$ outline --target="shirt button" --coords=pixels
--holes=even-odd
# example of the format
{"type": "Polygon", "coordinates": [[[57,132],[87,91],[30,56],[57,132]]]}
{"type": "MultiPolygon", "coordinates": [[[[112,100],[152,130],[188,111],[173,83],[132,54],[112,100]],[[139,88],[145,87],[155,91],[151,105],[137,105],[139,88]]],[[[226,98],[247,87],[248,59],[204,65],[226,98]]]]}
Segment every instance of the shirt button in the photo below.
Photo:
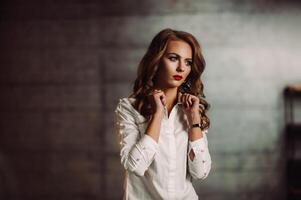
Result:
{"type": "Polygon", "coordinates": [[[139,158],[137,158],[136,161],[139,161],[139,158]]]}
{"type": "Polygon", "coordinates": [[[201,152],[204,152],[203,148],[202,150],[201,148],[201,152]]]}
{"type": "Polygon", "coordinates": [[[205,160],[201,161],[204,163],[205,163],[205,160]]]}

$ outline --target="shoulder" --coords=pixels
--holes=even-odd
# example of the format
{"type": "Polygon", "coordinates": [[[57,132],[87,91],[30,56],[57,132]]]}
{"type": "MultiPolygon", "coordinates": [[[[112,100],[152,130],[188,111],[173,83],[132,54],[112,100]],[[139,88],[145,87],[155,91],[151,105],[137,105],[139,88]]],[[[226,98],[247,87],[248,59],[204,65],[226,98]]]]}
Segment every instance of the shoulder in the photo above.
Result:
{"type": "Polygon", "coordinates": [[[133,102],[136,100],[133,98],[124,97],[119,99],[115,109],[115,112],[121,112],[131,114],[135,114],[133,106],[133,102]]]}
{"type": "Polygon", "coordinates": [[[137,100],[135,98],[123,97],[121,98],[119,98],[117,105],[118,107],[119,105],[124,106],[133,107],[133,103],[137,100]]]}
{"type": "Polygon", "coordinates": [[[136,100],[137,99],[133,98],[123,97],[125,98],[120,98],[118,103],[117,104],[115,111],[115,113],[117,113],[125,117],[130,117],[128,116],[135,118],[137,121],[137,123],[143,123],[148,120],[147,119],[137,111],[134,107],[134,103],[136,100]]]}

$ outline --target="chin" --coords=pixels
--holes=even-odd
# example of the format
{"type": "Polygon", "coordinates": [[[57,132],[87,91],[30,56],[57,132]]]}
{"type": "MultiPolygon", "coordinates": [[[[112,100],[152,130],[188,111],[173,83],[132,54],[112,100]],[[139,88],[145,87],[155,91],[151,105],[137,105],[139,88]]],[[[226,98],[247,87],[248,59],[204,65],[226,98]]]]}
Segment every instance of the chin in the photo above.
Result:
{"type": "Polygon", "coordinates": [[[180,87],[182,83],[178,82],[176,83],[172,82],[174,83],[169,83],[168,86],[169,87],[171,88],[180,87]]]}

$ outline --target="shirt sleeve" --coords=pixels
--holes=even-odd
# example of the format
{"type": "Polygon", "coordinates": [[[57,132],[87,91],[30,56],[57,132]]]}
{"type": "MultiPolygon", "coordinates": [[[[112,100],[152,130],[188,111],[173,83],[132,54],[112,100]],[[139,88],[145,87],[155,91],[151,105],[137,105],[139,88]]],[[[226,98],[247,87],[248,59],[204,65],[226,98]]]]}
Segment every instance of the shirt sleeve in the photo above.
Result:
{"type": "Polygon", "coordinates": [[[189,141],[188,152],[187,157],[188,155],[188,164],[189,172],[194,179],[205,179],[208,175],[211,169],[211,157],[209,152],[207,136],[206,134],[209,130],[205,130],[204,132],[203,130],[203,137],[193,141],[189,141]],[[191,160],[189,155],[190,151],[193,151],[195,155],[193,160],[191,160]]]}
{"type": "Polygon", "coordinates": [[[115,109],[115,113],[114,124],[116,133],[119,135],[120,141],[120,149],[121,163],[124,167],[127,170],[134,173],[138,176],[143,176],[145,172],[148,168],[154,159],[155,154],[158,150],[158,144],[153,138],[146,134],[141,137],[140,136],[138,127],[135,121],[135,114],[132,109],[133,109],[132,105],[124,99],[120,99],[119,103],[115,109]]]}

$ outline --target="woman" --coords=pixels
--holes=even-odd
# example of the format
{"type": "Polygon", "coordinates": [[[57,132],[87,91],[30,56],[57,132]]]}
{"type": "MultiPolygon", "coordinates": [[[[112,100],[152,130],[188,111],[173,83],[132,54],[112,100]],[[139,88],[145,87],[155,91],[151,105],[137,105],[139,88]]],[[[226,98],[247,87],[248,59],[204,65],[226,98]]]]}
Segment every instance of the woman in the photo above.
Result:
{"type": "Polygon", "coordinates": [[[200,77],[205,67],[205,61],[201,53],[200,46],[194,36],[186,32],[173,30],[168,28],[161,31],[154,37],[138,68],[138,76],[135,82],[132,94],[127,98],[121,98],[115,110],[115,129],[120,138],[120,149],[121,163],[125,169],[124,199],[135,200],[144,200],[149,199],[153,200],[166,199],[192,200],[199,199],[192,185],[192,179],[205,179],[208,175],[211,168],[211,159],[208,147],[207,134],[210,122],[205,112],[209,109],[209,104],[204,100],[203,87],[200,77]]]}

